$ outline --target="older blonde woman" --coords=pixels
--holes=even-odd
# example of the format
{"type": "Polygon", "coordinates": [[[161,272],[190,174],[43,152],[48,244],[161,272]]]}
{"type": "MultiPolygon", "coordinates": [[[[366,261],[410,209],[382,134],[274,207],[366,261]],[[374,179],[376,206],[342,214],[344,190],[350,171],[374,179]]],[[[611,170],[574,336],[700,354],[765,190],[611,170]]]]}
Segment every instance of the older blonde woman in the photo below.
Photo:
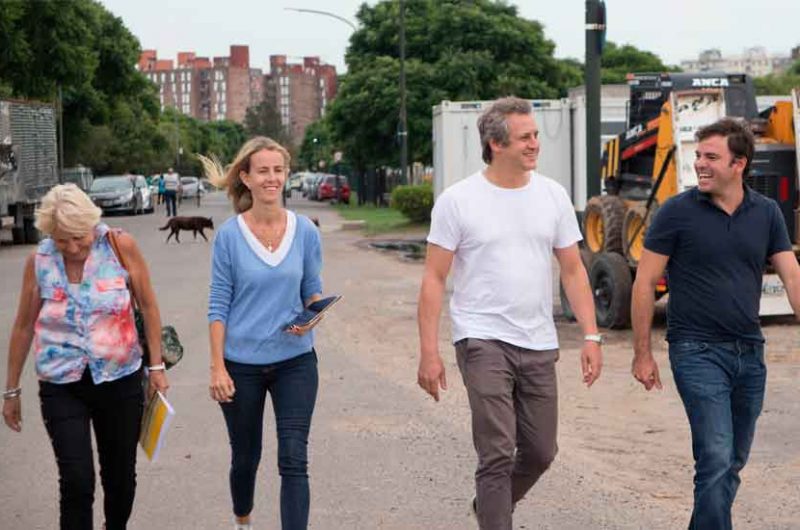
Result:
{"type": "Polygon", "coordinates": [[[310,501],[307,467],[307,443],[318,387],[317,361],[313,333],[307,328],[287,329],[287,325],[309,304],[321,297],[321,248],[319,232],[310,219],[285,209],[281,203],[290,160],[289,151],[267,137],[255,137],[244,144],[227,170],[201,157],[213,185],[227,188],[236,214],[219,228],[213,246],[209,310],[211,363],[210,394],[220,404],[227,426],[232,450],[230,484],[236,530],[250,529],[256,476],[262,449],[263,416],[266,396],[270,395],[275,414],[278,448],[278,466],[281,477],[280,507],[282,529],[287,530],[307,529],[310,501]]]}
{"type": "Polygon", "coordinates": [[[104,492],[105,529],[125,529],[131,511],[135,492],[136,449],[143,407],[142,368],[142,349],[137,337],[128,282],[132,285],[142,311],[151,355],[149,391],[165,391],[168,387],[160,352],[160,316],[145,262],[133,238],[121,232],[117,236],[119,251],[129,267],[122,267],[107,237],[110,227],[100,222],[101,212],[75,184],[57,185],[47,193],[36,213],[36,227],[47,236],[27,259],[18,309],[10,340],[6,389],[3,395],[3,416],[6,424],[17,433],[22,429],[20,376],[29,350],[33,347],[42,414],[54,450],[59,472],[60,498],[60,528],[92,530],[95,479],[90,426],[94,429],[104,492]]]}

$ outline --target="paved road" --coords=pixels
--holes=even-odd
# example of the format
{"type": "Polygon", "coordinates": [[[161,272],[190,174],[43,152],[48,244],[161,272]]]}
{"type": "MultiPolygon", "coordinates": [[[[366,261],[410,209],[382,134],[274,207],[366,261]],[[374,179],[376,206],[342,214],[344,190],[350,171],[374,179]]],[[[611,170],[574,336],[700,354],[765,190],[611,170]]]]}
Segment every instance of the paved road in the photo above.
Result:
{"type": "MultiPolygon", "coordinates": [[[[311,528],[328,530],[351,529],[464,529],[477,527],[468,512],[474,463],[465,395],[451,353],[446,356],[451,388],[440,405],[425,399],[415,384],[417,339],[414,318],[421,266],[357,247],[358,233],[337,230],[339,218],[326,206],[299,201],[289,206],[322,220],[326,292],[344,293],[345,299],[322,325],[318,335],[321,383],[311,440],[312,505],[311,528]]],[[[210,245],[185,234],[182,244],[164,244],[166,233],[156,231],[164,221],[163,212],[141,217],[111,217],[108,224],[124,227],[137,238],[149,262],[164,319],[177,327],[186,348],[186,358],[170,375],[170,398],[178,413],[159,462],[151,463],[139,457],[139,484],[131,529],[208,529],[231,528],[227,472],[229,451],[221,414],[206,392],[208,363],[206,311],[210,245]]],[[[593,445],[592,432],[581,429],[594,413],[592,397],[576,397],[576,361],[572,358],[561,361],[561,379],[567,378],[562,455],[530,496],[516,511],[516,528],[561,530],[612,529],[672,529],[686,526],[687,462],[682,459],[683,508],[676,509],[676,501],[641,493],[646,486],[621,487],[595,465],[608,456],[581,448],[593,445]]],[[[54,460],[39,414],[35,379],[30,361],[23,376],[25,427],[21,435],[0,427],[0,530],[55,529],[57,518],[57,483],[54,460]]],[[[258,529],[279,529],[277,473],[271,411],[266,424],[267,444],[259,476],[254,514],[258,529]]],[[[0,248],[0,343],[6,344],[14,313],[24,257],[32,248],[0,248]]],[[[210,215],[217,224],[232,214],[223,195],[209,195],[201,209],[189,205],[180,213],[210,215]]],[[[101,489],[98,484],[97,524],[99,528],[101,489]]],[[[626,376],[626,360],[613,369],[626,376]]],[[[0,366],[0,382],[5,380],[5,357],[0,366]]]]}

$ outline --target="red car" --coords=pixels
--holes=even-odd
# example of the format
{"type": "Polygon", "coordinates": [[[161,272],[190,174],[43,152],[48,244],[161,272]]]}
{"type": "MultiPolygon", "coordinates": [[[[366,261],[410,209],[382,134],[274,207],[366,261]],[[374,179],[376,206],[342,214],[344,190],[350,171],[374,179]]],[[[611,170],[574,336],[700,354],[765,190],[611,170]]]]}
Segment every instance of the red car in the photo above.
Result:
{"type": "Polygon", "coordinates": [[[338,198],[339,202],[350,203],[350,187],[346,177],[344,176],[326,175],[319,184],[317,195],[317,200],[337,199],[337,177],[338,179],[338,198]]]}

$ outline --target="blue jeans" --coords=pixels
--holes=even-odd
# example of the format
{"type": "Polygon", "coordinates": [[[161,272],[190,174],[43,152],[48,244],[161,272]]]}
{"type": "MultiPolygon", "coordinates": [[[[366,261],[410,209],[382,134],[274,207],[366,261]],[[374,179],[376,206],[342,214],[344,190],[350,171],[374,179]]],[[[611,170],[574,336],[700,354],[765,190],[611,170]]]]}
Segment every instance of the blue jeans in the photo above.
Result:
{"type": "Polygon", "coordinates": [[[739,473],[746,464],[755,433],[756,421],[762,409],[766,378],[763,344],[738,341],[734,342],[712,343],[693,341],[676,341],[669,344],[669,355],[676,385],[684,405],[690,423],[695,470],[694,508],[689,526],[689,530],[732,530],[731,509],[740,481],[739,473]]]}
{"type": "Polygon", "coordinates": [[[233,402],[221,404],[229,435],[232,451],[230,482],[234,514],[240,518],[252,512],[256,476],[262,449],[263,415],[267,392],[271,396],[277,427],[279,472],[281,476],[280,509],[283,530],[301,530],[307,528],[310,498],[307,464],[307,443],[318,386],[317,354],[313,351],[278,363],[263,365],[253,365],[224,361],[235,386],[233,402]]]}

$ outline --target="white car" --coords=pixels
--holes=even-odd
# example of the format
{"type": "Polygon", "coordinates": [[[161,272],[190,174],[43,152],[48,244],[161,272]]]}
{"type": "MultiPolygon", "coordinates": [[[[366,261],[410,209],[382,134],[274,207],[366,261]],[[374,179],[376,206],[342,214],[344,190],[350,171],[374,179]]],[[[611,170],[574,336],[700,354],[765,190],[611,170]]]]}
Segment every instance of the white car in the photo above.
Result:
{"type": "Polygon", "coordinates": [[[194,197],[199,194],[203,194],[206,192],[201,181],[197,177],[191,176],[180,177],[181,187],[181,193],[183,198],[194,197]]]}

